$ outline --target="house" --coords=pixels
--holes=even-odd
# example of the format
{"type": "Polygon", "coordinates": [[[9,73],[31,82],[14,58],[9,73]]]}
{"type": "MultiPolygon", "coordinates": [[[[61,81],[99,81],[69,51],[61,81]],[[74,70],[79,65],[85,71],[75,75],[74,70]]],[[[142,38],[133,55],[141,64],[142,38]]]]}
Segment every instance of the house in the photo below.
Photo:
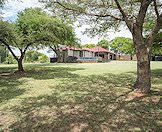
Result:
{"type": "MultiPolygon", "coordinates": [[[[99,46],[92,48],[82,48],[68,47],[64,47],[61,49],[62,59],[61,57],[61,62],[70,62],[66,59],[68,58],[81,59],[87,60],[85,59],[90,60],[95,60],[93,59],[98,58],[98,60],[106,62],[106,61],[111,60],[115,60],[116,58],[116,54],[110,51],[99,46]]],[[[51,58],[51,60],[54,60],[54,58],[51,58]]]]}
{"type": "Polygon", "coordinates": [[[123,54],[118,54],[116,58],[116,60],[123,61],[137,61],[137,59],[136,55],[132,55],[131,57],[131,55],[123,54]]]}
{"type": "Polygon", "coordinates": [[[110,51],[99,46],[89,49],[95,53],[95,57],[101,57],[103,61],[112,60],[116,60],[116,54],[111,51],[110,51]]]}

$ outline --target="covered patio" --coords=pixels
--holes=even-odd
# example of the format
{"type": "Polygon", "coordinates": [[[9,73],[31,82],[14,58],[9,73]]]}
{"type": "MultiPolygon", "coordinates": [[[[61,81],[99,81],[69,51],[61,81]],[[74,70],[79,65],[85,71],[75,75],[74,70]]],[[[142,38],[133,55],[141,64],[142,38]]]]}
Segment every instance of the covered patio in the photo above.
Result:
{"type": "Polygon", "coordinates": [[[95,57],[101,57],[102,59],[102,61],[115,60],[116,60],[116,54],[110,51],[99,46],[96,47],[92,48],[91,47],[91,52],[92,50],[95,54],[95,57]]]}

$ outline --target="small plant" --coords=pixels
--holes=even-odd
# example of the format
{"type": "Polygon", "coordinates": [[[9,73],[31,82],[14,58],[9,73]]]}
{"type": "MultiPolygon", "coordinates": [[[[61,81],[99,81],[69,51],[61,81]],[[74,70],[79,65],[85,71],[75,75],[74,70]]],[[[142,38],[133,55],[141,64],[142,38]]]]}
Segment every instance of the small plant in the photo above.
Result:
{"type": "Polygon", "coordinates": [[[7,57],[5,62],[3,63],[6,64],[16,64],[17,63],[13,56],[9,54],[8,57],[7,57]]]}
{"type": "Polygon", "coordinates": [[[49,62],[49,58],[45,55],[41,55],[43,56],[40,56],[38,60],[39,60],[40,63],[45,63],[49,62]]]}

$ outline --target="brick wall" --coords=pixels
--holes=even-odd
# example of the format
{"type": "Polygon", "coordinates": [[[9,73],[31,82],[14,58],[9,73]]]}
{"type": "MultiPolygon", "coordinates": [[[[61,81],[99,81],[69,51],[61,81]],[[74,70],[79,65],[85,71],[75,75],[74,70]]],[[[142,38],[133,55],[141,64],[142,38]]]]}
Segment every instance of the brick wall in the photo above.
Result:
{"type": "MultiPolygon", "coordinates": [[[[131,56],[129,55],[119,55],[121,56],[117,55],[116,58],[117,60],[126,61],[131,61],[131,56]]],[[[135,54],[132,58],[133,61],[136,61],[137,59],[135,54]]]]}

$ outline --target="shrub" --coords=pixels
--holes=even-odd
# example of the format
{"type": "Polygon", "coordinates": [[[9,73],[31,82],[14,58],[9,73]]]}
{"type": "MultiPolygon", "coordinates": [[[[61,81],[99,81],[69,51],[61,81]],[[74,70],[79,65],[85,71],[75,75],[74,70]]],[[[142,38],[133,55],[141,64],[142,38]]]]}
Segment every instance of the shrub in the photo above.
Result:
{"type": "Polygon", "coordinates": [[[7,57],[5,62],[3,63],[8,64],[16,64],[17,63],[13,56],[9,54],[8,57],[7,57]]]}
{"type": "Polygon", "coordinates": [[[38,58],[40,59],[38,59],[40,63],[45,63],[49,62],[49,60],[48,56],[44,55],[43,55],[38,58]]]}
{"type": "Polygon", "coordinates": [[[25,56],[25,62],[29,62],[29,63],[33,62],[37,62],[40,60],[38,60],[40,56],[45,55],[37,51],[33,50],[29,50],[29,52],[28,50],[25,56]]]}

